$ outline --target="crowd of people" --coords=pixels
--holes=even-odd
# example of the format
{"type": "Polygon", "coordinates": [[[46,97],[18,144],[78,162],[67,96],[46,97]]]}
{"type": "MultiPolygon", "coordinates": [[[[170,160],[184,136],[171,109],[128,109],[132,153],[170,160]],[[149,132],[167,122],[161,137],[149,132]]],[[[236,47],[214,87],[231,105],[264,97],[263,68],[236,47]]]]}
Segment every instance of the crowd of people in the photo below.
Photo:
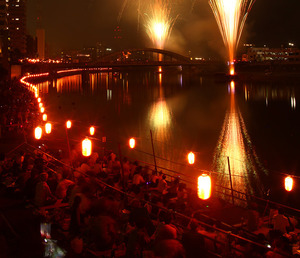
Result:
{"type": "Polygon", "coordinates": [[[19,82],[16,80],[14,80],[9,83],[0,83],[0,138],[4,138],[8,135],[12,135],[15,137],[22,135],[32,129],[37,118],[39,114],[35,99],[33,94],[25,88],[20,86],[19,82]]]}
{"type": "MultiPolygon", "coordinates": [[[[52,226],[50,232],[41,231],[41,241],[55,239],[60,247],[65,250],[64,255],[68,257],[212,257],[216,254],[222,257],[285,257],[293,255],[299,248],[299,236],[294,232],[296,222],[291,223],[281,209],[274,215],[273,226],[266,235],[254,233],[258,226],[259,211],[249,213],[254,219],[251,225],[249,216],[246,228],[230,228],[230,235],[221,222],[212,218],[203,216],[207,203],[198,199],[195,191],[186,187],[179,177],[171,177],[161,171],[157,171],[151,167],[140,165],[138,161],[132,161],[125,157],[121,159],[112,151],[107,151],[101,154],[95,152],[89,157],[84,157],[73,148],[69,160],[65,160],[61,157],[53,157],[45,145],[42,149],[26,149],[18,150],[8,158],[3,152],[0,156],[0,175],[1,189],[7,194],[22,199],[27,209],[31,209],[40,220],[42,225],[47,224],[52,226]],[[267,248],[268,243],[273,249],[267,248]]],[[[29,122],[29,117],[23,117],[26,104],[18,111],[17,105],[12,113],[6,113],[7,117],[21,112],[21,117],[29,122]]],[[[221,202],[216,198],[209,202],[221,202]]],[[[19,88],[22,93],[26,97],[26,92],[19,88]]]]}

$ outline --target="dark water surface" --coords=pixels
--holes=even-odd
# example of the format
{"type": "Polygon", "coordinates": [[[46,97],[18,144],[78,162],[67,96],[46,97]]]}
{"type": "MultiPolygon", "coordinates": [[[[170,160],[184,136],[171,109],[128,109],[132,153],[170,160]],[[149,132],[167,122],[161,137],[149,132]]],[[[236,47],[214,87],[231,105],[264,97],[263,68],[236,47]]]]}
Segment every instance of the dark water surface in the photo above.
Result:
{"type": "MultiPolygon", "coordinates": [[[[122,154],[153,164],[150,129],[152,133],[157,165],[184,174],[182,177],[190,181],[201,173],[187,165],[187,153],[192,150],[196,156],[195,167],[205,170],[214,171],[223,167],[216,165],[220,156],[230,156],[233,172],[238,174],[239,167],[251,173],[251,159],[260,164],[254,168],[259,175],[268,171],[268,177],[262,180],[266,192],[269,187],[274,194],[282,192],[284,174],[300,175],[299,157],[300,135],[300,114],[299,110],[300,84],[270,83],[240,83],[220,82],[216,79],[181,73],[176,68],[158,73],[154,70],[143,70],[95,73],[88,76],[75,75],[40,84],[40,90],[44,99],[49,121],[53,122],[57,140],[65,143],[65,133],[64,124],[67,119],[72,119],[74,127],[68,133],[72,146],[79,146],[80,142],[88,132],[89,125],[93,125],[97,128],[93,143],[98,152],[103,147],[118,151],[117,144],[120,143],[122,154]],[[128,150],[127,141],[131,136],[137,139],[137,146],[135,150],[128,150]],[[105,135],[106,143],[101,142],[105,135]],[[234,114],[238,114],[238,118],[234,118],[234,114]]],[[[284,195],[285,201],[297,198],[284,195]]],[[[296,182],[296,187],[300,188],[300,177],[296,182]]]]}

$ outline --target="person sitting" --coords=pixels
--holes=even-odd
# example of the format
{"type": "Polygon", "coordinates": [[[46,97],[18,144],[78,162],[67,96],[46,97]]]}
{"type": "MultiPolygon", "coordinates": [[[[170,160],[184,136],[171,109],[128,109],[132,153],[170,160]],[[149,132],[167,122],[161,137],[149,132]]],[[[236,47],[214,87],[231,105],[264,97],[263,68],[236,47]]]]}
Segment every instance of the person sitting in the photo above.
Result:
{"type": "Polygon", "coordinates": [[[68,179],[70,174],[69,171],[63,171],[62,178],[62,180],[58,183],[55,194],[56,195],[58,199],[62,199],[66,198],[67,194],[67,191],[70,186],[75,184],[74,182],[68,179]]]}
{"type": "Polygon", "coordinates": [[[167,188],[167,183],[165,179],[166,179],[166,175],[163,175],[161,180],[159,180],[157,188],[158,191],[163,194],[166,194],[167,188]]]}
{"type": "Polygon", "coordinates": [[[136,170],[136,172],[133,177],[132,183],[133,187],[137,187],[140,186],[140,185],[145,183],[145,181],[141,174],[141,167],[138,167],[136,170]]]}
{"type": "Polygon", "coordinates": [[[284,210],[281,208],[279,208],[277,216],[276,214],[273,221],[274,223],[274,230],[278,230],[279,231],[283,234],[287,233],[287,229],[286,228],[290,226],[289,220],[288,219],[284,214],[284,210]]]}
{"type": "Polygon", "coordinates": [[[56,202],[56,198],[52,193],[47,183],[48,175],[46,172],[40,174],[40,180],[37,184],[35,189],[35,193],[34,202],[39,207],[48,205],[52,204],[56,202]]]}

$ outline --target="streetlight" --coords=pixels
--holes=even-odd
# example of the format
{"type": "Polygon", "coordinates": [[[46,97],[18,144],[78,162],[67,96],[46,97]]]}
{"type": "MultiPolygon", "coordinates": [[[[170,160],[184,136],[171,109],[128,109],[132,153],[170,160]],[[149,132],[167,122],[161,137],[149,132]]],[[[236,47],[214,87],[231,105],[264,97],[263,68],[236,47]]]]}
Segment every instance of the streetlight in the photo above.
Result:
{"type": "Polygon", "coordinates": [[[195,163],[195,154],[192,152],[190,152],[187,157],[188,159],[189,164],[191,164],[191,165],[195,163]]]}
{"type": "Polygon", "coordinates": [[[43,105],[43,103],[40,102],[39,105],[40,109],[43,105]]]}
{"type": "Polygon", "coordinates": [[[210,176],[206,174],[202,174],[202,175],[198,177],[198,197],[201,199],[205,200],[210,198],[211,194],[211,180],[210,176]]]}
{"type": "Polygon", "coordinates": [[[41,113],[44,113],[45,109],[44,107],[41,107],[40,110],[41,113]]]}
{"type": "Polygon", "coordinates": [[[82,155],[86,157],[90,156],[92,151],[92,144],[91,140],[90,140],[87,138],[85,138],[82,142],[82,155]]]}
{"type": "Polygon", "coordinates": [[[40,97],[37,99],[38,103],[42,102],[41,101],[41,98],[40,97]]]}
{"type": "Polygon", "coordinates": [[[38,127],[35,128],[35,133],[34,131],[35,137],[37,140],[41,139],[42,135],[42,128],[38,126],[38,127]]]}

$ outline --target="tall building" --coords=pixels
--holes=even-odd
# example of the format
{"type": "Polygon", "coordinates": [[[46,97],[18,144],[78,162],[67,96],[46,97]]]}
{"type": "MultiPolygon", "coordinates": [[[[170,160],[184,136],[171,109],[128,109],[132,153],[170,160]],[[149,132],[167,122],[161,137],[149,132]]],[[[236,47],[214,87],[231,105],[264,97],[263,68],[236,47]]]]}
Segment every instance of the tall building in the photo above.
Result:
{"type": "Polygon", "coordinates": [[[12,52],[16,52],[22,55],[26,55],[26,5],[25,0],[6,0],[6,1],[8,5],[8,23],[9,37],[10,49],[12,52]]]}
{"type": "Polygon", "coordinates": [[[8,66],[9,59],[7,58],[9,57],[8,52],[8,30],[7,13],[8,15],[7,8],[8,7],[6,1],[7,0],[0,0],[0,65],[1,65],[5,68],[9,67],[8,66]]]}
{"type": "Polygon", "coordinates": [[[45,36],[45,30],[43,24],[43,15],[42,0],[37,0],[36,4],[37,6],[37,21],[36,19],[37,25],[36,33],[37,45],[37,57],[40,59],[45,59],[45,51],[46,47],[45,36]]]}
{"type": "Polygon", "coordinates": [[[45,59],[45,30],[40,28],[39,27],[36,31],[37,43],[37,50],[38,58],[41,59],[45,59]]]}

